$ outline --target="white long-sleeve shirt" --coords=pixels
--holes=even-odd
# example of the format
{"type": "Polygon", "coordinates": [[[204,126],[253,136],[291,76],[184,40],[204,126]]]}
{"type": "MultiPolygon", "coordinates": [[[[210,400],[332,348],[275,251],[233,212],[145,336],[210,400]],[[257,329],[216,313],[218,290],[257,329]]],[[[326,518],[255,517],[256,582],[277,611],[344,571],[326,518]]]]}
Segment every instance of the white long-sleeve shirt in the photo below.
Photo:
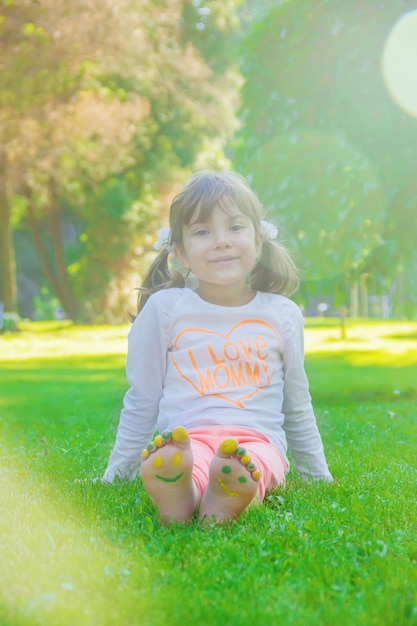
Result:
{"type": "Polygon", "coordinates": [[[131,327],[128,338],[127,377],[130,386],[125,396],[115,444],[103,479],[111,483],[116,475],[131,480],[140,472],[141,452],[151,440],[156,427],[160,432],[181,425],[188,429],[212,426],[238,426],[251,428],[263,433],[285,458],[289,447],[295,468],[302,476],[332,480],[327,464],[311,401],[304,365],[303,316],[295,303],[281,295],[258,292],[252,301],[242,306],[230,307],[207,303],[189,288],[173,288],[156,292],[148,300],[131,327]]]}

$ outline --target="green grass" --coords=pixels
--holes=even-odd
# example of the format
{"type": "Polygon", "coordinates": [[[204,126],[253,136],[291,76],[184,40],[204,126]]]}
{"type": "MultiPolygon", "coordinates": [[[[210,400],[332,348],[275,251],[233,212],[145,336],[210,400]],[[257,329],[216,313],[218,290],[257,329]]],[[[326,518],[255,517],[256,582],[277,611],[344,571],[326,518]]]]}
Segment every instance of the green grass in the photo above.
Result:
{"type": "Polygon", "coordinates": [[[306,324],[306,362],[317,415],[332,472],[338,481],[333,484],[304,484],[291,472],[285,489],[270,493],[264,505],[250,509],[239,522],[229,526],[201,528],[197,523],[160,527],[140,482],[113,485],[93,484],[90,479],[102,474],[113,442],[126,381],[124,371],[127,327],[79,328],[49,324],[26,326],[21,334],[0,337],[0,626],[186,626],[196,624],[242,626],[286,624],[296,626],[417,625],[417,543],[416,468],[417,324],[349,322],[346,342],[340,342],[337,324],[306,324]],[[87,477],[87,483],[74,482],[87,477]]]}

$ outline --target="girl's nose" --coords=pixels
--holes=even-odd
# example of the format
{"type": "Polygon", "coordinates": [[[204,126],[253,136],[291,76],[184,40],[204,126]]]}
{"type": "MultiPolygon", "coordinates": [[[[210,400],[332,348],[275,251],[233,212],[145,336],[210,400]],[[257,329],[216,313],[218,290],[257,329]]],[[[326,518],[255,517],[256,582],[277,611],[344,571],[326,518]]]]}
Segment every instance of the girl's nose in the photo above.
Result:
{"type": "Polygon", "coordinates": [[[215,237],[214,241],[216,247],[230,247],[231,243],[228,235],[229,235],[229,231],[227,230],[220,229],[215,232],[215,237]]]}

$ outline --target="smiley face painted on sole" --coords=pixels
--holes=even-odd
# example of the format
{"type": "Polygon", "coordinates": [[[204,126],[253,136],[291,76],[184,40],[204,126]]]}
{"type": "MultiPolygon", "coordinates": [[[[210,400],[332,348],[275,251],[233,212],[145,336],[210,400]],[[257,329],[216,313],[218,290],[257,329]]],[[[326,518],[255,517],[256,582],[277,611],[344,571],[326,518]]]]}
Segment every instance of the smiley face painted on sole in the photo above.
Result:
{"type": "Polygon", "coordinates": [[[141,475],[144,487],[158,511],[158,517],[163,523],[171,521],[186,522],[191,519],[199,502],[199,497],[192,479],[193,457],[188,433],[184,427],[179,426],[170,431],[166,431],[156,436],[142,453],[141,475]]]}
{"type": "MultiPolygon", "coordinates": [[[[182,462],[182,451],[177,451],[169,461],[165,460],[165,464],[160,454],[153,459],[153,465],[155,469],[160,470],[165,465],[167,470],[181,466],[182,462]]],[[[155,478],[161,481],[168,483],[174,483],[181,479],[185,472],[181,472],[173,477],[168,476],[164,476],[158,473],[155,474],[155,478]]]]}
{"type": "Polygon", "coordinates": [[[237,518],[259,494],[259,482],[261,478],[261,473],[244,448],[240,446],[236,438],[226,438],[220,445],[210,464],[209,475],[209,481],[201,503],[199,515],[200,520],[221,522],[227,520],[237,518]]]}
{"type": "Polygon", "coordinates": [[[169,431],[164,432],[160,435],[157,435],[142,453],[142,461],[146,462],[151,464],[155,471],[154,478],[165,483],[177,483],[184,475],[183,471],[177,471],[181,468],[183,461],[183,450],[177,448],[176,445],[188,440],[188,434],[183,427],[177,427],[173,432],[169,431]]]}

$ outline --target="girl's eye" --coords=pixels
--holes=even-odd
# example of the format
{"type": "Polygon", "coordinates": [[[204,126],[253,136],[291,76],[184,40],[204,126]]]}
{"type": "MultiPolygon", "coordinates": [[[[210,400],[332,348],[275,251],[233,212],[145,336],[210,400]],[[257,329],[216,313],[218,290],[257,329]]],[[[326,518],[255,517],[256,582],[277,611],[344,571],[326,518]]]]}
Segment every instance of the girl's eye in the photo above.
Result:
{"type": "Polygon", "coordinates": [[[243,229],[245,227],[241,224],[234,224],[231,228],[232,231],[239,231],[243,229]]]}
{"type": "Polygon", "coordinates": [[[199,237],[204,236],[208,233],[208,230],[206,229],[198,229],[198,230],[194,232],[194,235],[199,237]]]}

